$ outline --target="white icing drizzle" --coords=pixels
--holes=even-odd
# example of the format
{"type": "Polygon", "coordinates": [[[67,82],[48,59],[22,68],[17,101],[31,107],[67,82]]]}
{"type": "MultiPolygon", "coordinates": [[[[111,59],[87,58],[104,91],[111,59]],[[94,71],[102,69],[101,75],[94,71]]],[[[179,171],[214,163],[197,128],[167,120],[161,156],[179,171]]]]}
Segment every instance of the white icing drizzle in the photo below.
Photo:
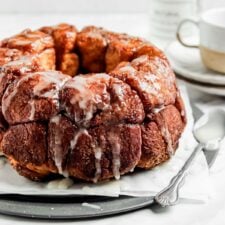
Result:
{"type": "Polygon", "coordinates": [[[167,144],[167,151],[170,157],[171,156],[174,154],[174,148],[173,148],[171,135],[165,123],[161,128],[161,133],[164,138],[164,139],[167,144]]]}
{"type": "Polygon", "coordinates": [[[158,98],[160,97],[160,93],[161,87],[158,77],[154,74],[150,73],[145,73],[144,78],[145,80],[142,82],[140,82],[140,86],[142,89],[144,91],[157,97],[158,98]],[[150,82],[151,84],[148,83],[150,82]]]}
{"type": "Polygon", "coordinates": [[[144,78],[147,80],[152,82],[153,83],[157,81],[158,80],[160,79],[154,74],[149,72],[147,72],[146,74],[145,72],[144,78]]]}
{"type": "Polygon", "coordinates": [[[2,103],[2,112],[5,117],[6,113],[6,112],[11,103],[12,99],[16,96],[18,90],[18,86],[19,87],[21,83],[27,81],[31,76],[32,78],[32,74],[28,74],[30,75],[25,76],[19,80],[16,84],[16,85],[11,93],[9,93],[9,89],[6,89],[6,90],[3,96],[2,103]]]}
{"type": "Polygon", "coordinates": [[[120,68],[119,71],[122,72],[128,72],[131,74],[129,75],[135,76],[137,71],[130,65],[126,65],[126,66],[120,68]]]}
{"type": "Polygon", "coordinates": [[[70,142],[70,148],[73,150],[76,146],[80,136],[84,134],[85,135],[89,136],[90,138],[90,136],[87,130],[82,128],[83,129],[81,129],[77,132],[76,133],[74,136],[74,137],[70,142]]]}
{"type": "Polygon", "coordinates": [[[35,114],[35,104],[33,103],[35,103],[32,99],[30,102],[29,100],[30,109],[31,107],[30,111],[29,120],[32,121],[34,120],[35,114]]]}
{"type": "MultiPolygon", "coordinates": [[[[86,121],[91,119],[93,115],[93,105],[91,104],[94,99],[93,98],[93,93],[89,90],[87,80],[82,76],[78,76],[76,77],[65,84],[65,87],[76,89],[79,93],[74,96],[71,100],[71,104],[74,104],[78,103],[79,107],[83,110],[85,115],[85,119],[86,121]]],[[[75,112],[75,119],[74,117],[75,122],[79,122],[81,119],[75,112]]]]}
{"type": "Polygon", "coordinates": [[[154,88],[158,91],[162,88],[161,87],[160,83],[153,83],[154,88]]]}
{"type": "MultiPolygon", "coordinates": [[[[120,68],[120,71],[130,71],[130,76],[132,76],[134,80],[138,83],[138,85],[141,89],[143,91],[149,94],[153,95],[158,99],[159,103],[163,104],[164,100],[162,95],[160,91],[161,87],[159,77],[155,74],[154,74],[147,72],[144,74],[144,78],[143,81],[138,79],[137,78],[135,74],[135,73],[130,65],[120,68]]],[[[164,76],[168,86],[174,84],[174,78],[171,74],[170,68],[168,68],[168,66],[163,65],[158,68],[157,74],[159,72],[160,76],[164,76]]],[[[170,134],[166,125],[164,125],[161,129],[162,136],[164,137],[165,141],[167,144],[167,150],[170,156],[171,155],[175,152],[174,151],[172,144],[171,134],[170,134]]],[[[132,61],[132,65],[137,66],[142,63],[146,63],[150,61],[149,60],[148,56],[144,55],[132,61]]],[[[153,109],[153,113],[158,113],[165,108],[162,105],[161,107],[153,109]]],[[[160,59],[155,59],[156,64],[159,65],[163,63],[156,61],[160,59]]],[[[139,71],[138,72],[144,73],[145,72],[139,71]]]]}
{"type": "Polygon", "coordinates": [[[112,86],[115,92],[115,93],[121,102],[122,101],[123,101],[124,96],[123,87],[122,88],[121,84],[117,83],[114,83],[112,86]]]}
{"type": "MultiPolygon", "coordinates": [[[[38,76],[38,81],[37,85],[34,86],[32,90],[34,95],[36,96],[48,98],[52,98],[54,100],[58,100],[59,89],[60,89],[69,78],[69,76],[65,76],[60,73],[56,72],[47,71],[43,72],[31,73],[21,78],[16,84],[12,92],[10,94],[7,88],[6,92],[3,97],[2,106],[2,110],[4,117],[7,110],[18,91],[19,86],[24,82],[35,77],[36,76],[38,76]],[[44,93],[40,93],[45,90],[44,89],[48,87],[53,84],[54,85],[54,89],[53,87],[48,91],[44,93]]],[[[31,111],[29,117],[32,120],[35,114],[34,100],[29,100],[29,104],[31,105],[31,111]]]]}
{"type": "MultiPolygon", "coordinates": [[[[2,81],[5,74],[1,71],[1,67],[0,69],[0,84],[3,84],[2,83],[2,81]]],[[[2,85],[1,85],[1,86],[2,86],[2,85]]]]}
{"type": "Polygon", "coordinates": [[[58,99],[58,96],[59,90],[69,78],[70,77],[64,76],[61,73],[49,71],[46,71],[37,73],[41,75],[38,84],[34,85],[33,91],[34,95],[47,98],[58,99]],[[54,86],[54,88],[52,88],[48,91],[47,92],[41,93],[44,89],[48,87],[53,84],[54,86]]]}
{"type": "Polygon", "coordinates": [[[181,110],[181,116],[184,117],[185,115],[185,111],[183,110],[181,110]]]}
{"type": "Polygon", "coordinates": [[[139,57],[133,60],[132,59],[132,64],[135,65],[143,63],[148,62],[149,59],[147,55],[143,55],[139,57]]]}
{"type": "Polygon", "coordinates": [[[68,178],[65,178],[61,180],[58,185],[58,189],[69,189],[74,183],[72,179],[68,178]]]}
{"type": "MultiPolygon", "coordinates": [[[[97,94],[90,90],[90,86],[95,83],[96,83],[96,80],[100,79],[109,80],[110,78],[108,75],[104,74],[94,74],[96,75],[86,76],[77,76],[72,79],[65,84],[64,87],[72,88],[78,91],[78,92],[70,101],[72,105],[77,104],[78,104],[80,109],[84,112],[85,118],[81,119],[79,115],[75,114],[74,117],[75,122],[86,122],[92,119],[93,115],[97,108],[97,104],[102,103],[102,98],[103,96],[107,96],[107,90],[105,84],[101,94],[101,95],[97,94]]],[[[103,104],[103,108],[106,108],[107,106],[103,104]]]]}
{"type": "Polygon", "coordinates": [[[63,176],[62,163],[62,140],[60,129],[59,127],[60,123],[61,115],[57,115],[53,117],[52,117],[50,121],[50,123],[54,123],[56,125],[55,134],[54,132],[54,137],[52,145],[52,149],[54,154],[54,158],[55,166],[57,167],[59,174],[62,174],[63,176]]]}
{"type": "Polygon", "coordinates": [[[53,117],[52,117],[50,121],[51,122],[56,124],[57,125],[58,125],[61,117],[61,115],[57,115],[53,117]]]}
{"type": "Polygon", "coordinates": [[[46,187],[48,188],[46,189],[69,189],[73,184],[74,183],[72,179],[68,178],[64,178],[64,179],[53,180],[48,182],[46,187]]]}
{"type": "Polygon", "coordinates": [[[65,33],[67,38],[70,39],[75,40],[76,36],[76,33],[71,31],[68,31],[65,33]]]}
{"type": "Polygon", "coordinates": [[[87,34],[88,37],[91,38],[96,39],[100,39],[102,41],[102,45],[105,46],[107,46],[107,41],[100,33],[93,30],[94,31],[89,31],[87,34]]]}
{"type": "Polygon", "coordinates": [[[2,67],[4,71],[5,70],[15,67],[14,68],[20,69],[18,70],[22,73],[29,72],[30,70],[29,66],[30,67],[32,67],[32,63],[35,58],[33,55],[33,57],[29,56],[22,56],[17,60],[8,62],[6,65],[2,67]]]}
{"type": "Polygon", "coordinates": [[[159,95],[159,92],[161,89],[160,81],[158,77],[154,74],[150,73],[146,73],[145,75],[145,79],[148,81],[150,81],[152,86],[153,86],[155,90],[159,95]]]}
{"type": "MultiPolygon", "coordinates": [[[[120,68],[119,71],[122,72],[129,72],[129,75],[136,81],[142,92],[146,92],[148,94],[154,95],[158,100],[161,103],[163,103],[161,92],[160,93],[161,88],[160,81],[158,77],[156,75],[149,72],[144,72],[135,70],[131,65],[127,65],[125,66],[120,68]],[[138,79],[138,73],[144,73],[143,78],[145,79],[138,79]]],[[[133,66],[134,65],[148,61],[148,57],[145,55],[144,55],[132,61],[133,66]]]]}
{"type": "Polygon", "coordinates": [[[93,180],[94,183],[97,183],[98,180],[101,175],[101,165],[102,149],[99,147],[94,147],[95,162],[95,166],[96,170],[94,179],[93,180]]]}
{"type": "Polygon", "coordinates": [[[119,141],[120,141],[118,136],[113,132],[110,132],[108,135],[108,141],[110,142],[111,146],[112,153],[113,159],[112,161],[113,165],[113,174],[116,180],[120,179],[120,165],[121,167],[120,158],[120,153],[121,147],[119,141]]]}
{"type": "Polygon", "coordinates": [[[154,86],[149,85],[147,82],[140,82],[140,86],[142,91],[144,91],[149,94],[151,94],[155,96],[157,96],[158,92],[154,87],[154,86]]]}
{"type": "Polygon", "coordinates": [[[57,189],[59,181],[60,180],[52,180],[54,181],[50,181],[48,182],[46,187],[48,188],[46,189],[57,189]]]}
{"type": "Polygon", "coordinates": [[[175,76],[171,68],[167,63],[168,62],[163,61],[163,63],[160,58],[155,58],[155,63],[156,65],[160,65],[161,66],[157,66],[157,73],[161,75],[159,76],[163,76],[162,79],[166,84],[168,88],[173,88],[175,83],[175,76]]]}
{"type": "Polygon", "coordinates": [[[165,109],[165,106],[163,105],[161,106],[160,106],[156,108],[153,109],[152,112],[157,114],[158,113],[164,109],[165,109]]]}
{"type": "Polygon", "coordinates": [[[18,45],[22,46],[31,44],[33,42],[31,40],[21,39],[15,39],[16,45],[18,45]]]}

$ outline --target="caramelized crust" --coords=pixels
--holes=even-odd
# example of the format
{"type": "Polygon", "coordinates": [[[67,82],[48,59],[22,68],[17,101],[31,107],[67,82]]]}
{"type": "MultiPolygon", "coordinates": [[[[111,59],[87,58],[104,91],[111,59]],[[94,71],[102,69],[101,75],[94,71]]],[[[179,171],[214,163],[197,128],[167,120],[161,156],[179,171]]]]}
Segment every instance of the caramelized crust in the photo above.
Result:
{"type": "Polygon", "coordinates": [[[55,70],[56,59],[55,52],[54,48],[50,48],[48,49],[47,49],[38,54],[37,57],[38,62],[44,71],[45,70],[55,70]]]}
{"type": "Polygon", "coordinates": [[[75,47],[76,38],[77,34],[77,30],[74,26],[66,24],[60,24],[54,28],[52,33],[55,44],[55,49],[56,47],[57,54],[62,54],[69,53],[73,51],[75,47]]]}
{"type": "Polygon", "coordinates": [[[40,31],[31,31],[30,29],[26,29],[28,30],[25,30],[19,34],[12,37],[6,39],[2,41],[2,47],[5,47],[11,49],[17,49],[23,52],[24,53],[39,53],[48,48],[51,48],[55,45],[51,36],[44,33],[40,31]]]}
{"type": "Polygon", "coordinates": [[[176,97],[177,92],[175,76],[167,60],[163,58],[156,56],[141,56],[131,61],[131,66],[138,71],[138,76],[143,77],[146,83],[146,86],[141,83],[142,91],[147,98],[143,101],[146,102],[147,106],[146,110],[148,110],[154,106],[174,104],[176,97]],[[147,100],[147,99],[153,98],[153,104],[147,100]],[[150,91],[147,86],[151,86],[150,91]]]}
{"type": "Polygon", "coordinates": [[[175,152],[186,122],[185,108],[181,97],[176,85],[175,76],[163,52],[150,43],[142,39],[112,32],[92,26],[87,27],[79,32],[74,26],[67,24],[60,24],[52,27],[43,27],[36,31],[26,30],[19,34],[0,42],[0,148],[11,164],[21,175],[36,181],[51,178],[58,175],[68,176],[87,181],[96,182],[113,178],[117,179],[122,175],[131,171],[136,167],[149,169],[168,160],[175,152]],[[76,75],[81,72],[90,74],[76,75]]]}
{"type": "Polygon", "coordinates": [[[63,72],[62,73],[72,76],[74,76],[78,73],[79,67],[79,59],[77,54],[73,53],[66,53],[64,54],[63,54],[61,58],[61,62],[59,66],[59,70],[63,72]]]}
{"type": "Polygon", "coordinates": [[[131,61],[131,63],[123,62],[118,65],[114,70],[110,72],[110,75],[119,79],[125,82],[131,86],[138,94],[141,99],[144,106],[146,112],[149,112],[156,107],[164,105],[174,104],[177,92],[174,73],[169,66],[168,62],[165,60],[156,56],[155,57],[151,56],[143,55],[131,61]]]}
{"type": "Polygon", "coordinates": [[[9,85],[3,96],[2,101],[2,111],[6,121],[10,124],[24,123],[25,122],[40,120],[40,121],[47,120],[59,112],[59,98],[58,93],[60,88],[69,78],[69,77],[60,73],[61,72],[41,72],[31,73],[26,75],[9,85]]]}
{"type": "Polygon", "coordinates": [[[161,132],[158,126],[155,121],[151,121],[141,126],[142,136],[142,153],[140,161],[138,163],[138,167],[148,169],[153,167],[162,162],[166,161],[169,157],[169,155],[166,149],[166,144],[161,134],[161,132]]]}
{"type": "MultiPolygon", "coordinates": [[[[7,130],[8,126],[8,125],[2,113],[2,110],[0,106],[0,144],[2,140],[6,130],[7,130]]],[[[1,149],[0,151],[1,153],[1,149]]]]}
{"type": "Polygon", "coordinates": [[[33,56],[23,56],[25,57],[21,57],[19,60],[13,61],[10,62],[1,67],[0,68],[0,105],[2,105],[1,103],[2,97],[8,86],[15,80],[26,75],[27,73],[34,72],[38,70],[42,70],[42,68],[37,57],[33,56]]]}
{"type": "Polygon", "coordinates": [[[137,58],[143,55],[146,55],[150,57],[158,57],[164,60],[168,60],[167,59],[163,52],[158,48],[151,43],[149,42],[144,42],[143,44],[139,46],[135,52],[133,59],[137,58]]]}
{"type": "Polygon", "coordinates": [[[142,104],[139,98],[135,92],[131,90],[129,86],[117,79],[111,77],[105,74],[93,74],[89,75],[77,76],[65,83],[60,95],[61,103],[62,107],[70,117],[77,125],[85,127],[93,126],[97,126],[103,124],[132,123],[141,123],[145,116],[142,104]]]}
{"type": "MultiPolygon", "coordinates": [[[[9,61],[20,60],[22,56],[27,55],[32,55],[37,58],[36,60],[38,61],[39,65],[41,65],[43,70],[54,70],[55,68],[55,53],[54,44],[53,40],[51,36],[40,31],[31,31],[30,29],[26,29],[28,30],[25,30],[19,34],[12,37],[6,39],[2,41],[2,47],[8,49],[8,52],[3,53],[7,56],[6,54],[11,54],[12,56],[8,59],[9,61]]],[[[1,50],[0,52],[0,57],[1,55],[1,50]]],[[[7,57],[4,58],[7,60],[7,57]]]]}
{"type": "Polygon", "coordinates": [[[120,174],[123,174],[128,172],[135,167],[139,160],[141,155],[141,136],[140,127],[136,125],[118,125],[114,126],[101,126],[91,129],[87,132],[81,130],[77,131],[73,140],[77,140],[73,144],[71,152],[68,158],[68,162],[67,169],[70,175],[89,181],[97,181],[113,177],[119,178],[120,174]],[[99,159],[101,157],[100,161],[96,160],[96,158],[99,159]],[[99,152],[102,156],[99,156],[99,152]],[[95,170],[97,166],[98,170],[95,170]]]}
{"type": "Polygon", "coordinates": [[[26,166],[28,164],[32,164],[35,166],[41,166],[47,162],[47,138],[46,140],[47,129],[45,125],[41,123],[37,123],[32,123],[20,124],[13,126],[11,126],[5,134],[1,146],[3,153],[12,158],[16,161],[22,166],[26,166]]]}
{"type": "Polygon", "coordinates": [[[23,166],[18,162],[14,160],[15,159],[8,157],[9,161],[12,166],[18,173],[20,175],[29,179],[33,181],[42,181],[46,179],[50,174],[49,175],[49,171],[44,169],[46,167],[44,163],[42,166],[34,166],[33,164],[25,166],[23,166]],[[30,167],[31,169],[27,168],[30,167]]]}
{"type": "Polygon", "coordinates": [[[22,52],[16,49],[0,48],[0,66],[2,66],[6,64],[11,61],[17,60],[22,56],[22,52]]]}
{"type": "Polygon", "coordinates": [[[103,33],[103,29],[94,27],[95,26],[88,26],[90,27],[85,27],[82,31],[78,33],[77,38],[77,45],[81,58],[81,64],[82,68],[88,72],[98,73],[100,72],[104,72],[105,68],[105,54],[107,47],[107,40],[104,36],[103,33]]]}
{"type": "Polygon", "coordinates": [[[177,108],[173,104],[161,109],[159,112],[154,112],[148,115],[148,121],[141,126],[142,132],[142,155],[140,160],[138,164],[138,167],[149,169],[167,160],[174,154],[177,147],[179,138],[184,128],[184,123],[182,122],[182,118],[177,108]]]}
{"type": "Polygon", "coordinates": [[[13,167],[17,170],[19,174],[28,178],[36,181],[41,180],[50,174],[50,169],[47,165],[48,161],[47,142],[46,138],[47,136],[47,130],[45,125],[41,123],[28,123],[26,124],[22,124],[11,126],[5,134],[4,139],[1,144],[1,148],[4,154],[7,155],[9,161],[13,167]]]}
{"type": "Polygon", "coordinates": [[[56,54],[56,68],[61,71],[65,74],[67,74],[73,76],[78,73],[79,65],[79,60],[77,55],[73,52],[75,47],[77,32],[77,31],[76,27],[68,24],[59,24],[59,25],[52,27],[44,27],[40,29],[43,32],[52,36],[54,42],[56,54]]]}
{"type": "Polygon", "coordinates": [[[141,39],[133,37],[131,37],[125,34],[121,34],[117,35],[110,35],[109,42],[105,57],[106,65],[106,72],[109,72],[115,68],[120,62],[125,61],[131,61],[133,58],[136,51],[139,46],[143,44],[143,42],[141,39]]]}
{"type": "Polygon", "coordinates": [[[51,26],[45,27],[40,28],[39,30],[44,33],[52,36],[53,38],[57,54],[61,54],[68,53],[74,50],[76,40],[77,32],[78,32],[75,26],[63,23],[55,26],[51,26]]]}

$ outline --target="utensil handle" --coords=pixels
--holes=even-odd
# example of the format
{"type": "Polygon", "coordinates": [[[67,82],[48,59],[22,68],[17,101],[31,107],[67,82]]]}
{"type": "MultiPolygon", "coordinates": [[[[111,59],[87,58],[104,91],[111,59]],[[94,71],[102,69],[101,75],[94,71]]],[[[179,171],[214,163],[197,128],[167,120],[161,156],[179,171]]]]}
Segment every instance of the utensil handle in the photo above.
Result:
{"type": "Polygon", "coordinates": [[[173,177],[170,182],[168,186],[158,193],[155,197],[155,201],[163,207],[174,205],[178,202],[179,198],[179,192],[180,188],[184,181],[184,179],[191,164],[195,158],[198,152],[199,152],[203,149],[204,145],[203,144],[199,144],[192,153],[181,169],[176,176],[173,177]]]}

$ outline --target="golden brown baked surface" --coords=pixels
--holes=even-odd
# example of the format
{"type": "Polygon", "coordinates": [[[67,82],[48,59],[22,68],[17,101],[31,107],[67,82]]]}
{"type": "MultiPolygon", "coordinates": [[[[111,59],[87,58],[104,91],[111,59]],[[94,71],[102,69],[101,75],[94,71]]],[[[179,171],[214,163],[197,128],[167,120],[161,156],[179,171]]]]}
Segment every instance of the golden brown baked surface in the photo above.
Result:
{"type": "Polygon", "coordinates": [[[29,29],[0,42],[0,136],[1,150],[15,169],[23,176],[36,181],[45,179],[59,174],[87,181],[95,182],[115,177],[117,179],[122,175],[132,171],[136,167],[149,169],[169,159],[175,152],[186,122],[184,105],[176,85],[175,76],[163,52],[145,40],[125,34],[114,33],[98,27],[90,26],[78,31],[74,26],[67,24],[60,24],[56,26],[43,27],[35,31],[29,29]]]}

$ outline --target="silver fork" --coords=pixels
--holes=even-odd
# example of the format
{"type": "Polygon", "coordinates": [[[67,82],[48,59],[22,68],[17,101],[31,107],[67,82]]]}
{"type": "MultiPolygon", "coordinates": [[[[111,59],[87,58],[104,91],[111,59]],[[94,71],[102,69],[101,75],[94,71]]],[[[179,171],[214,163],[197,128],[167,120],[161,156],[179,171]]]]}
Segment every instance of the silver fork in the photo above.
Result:
{"type": "MultiPolygon", "coordinates": [[[[218,153],[220,145],[220,141],[223,137],[225,134],[225,130],[223,134],[223,135],[214,140],[213,144],[214,148],[212,149],[210,144],[210,149],[208,149],[209,145],[206,144],[208,143],[201,143],[201,141],[197,139],[196,134],[195,137],[199,143],[183,166],[177,174],[177,175],[172,178],[168,186],[166,187],[156,195],[154,199],[157,203],[163,207],[174,205],[178,202],[179,198],[179,192],[180,188],[184,182],[184,179],[186,176],[189,168],[196,156],[198,152],[203,151],[206,157],[207,162],[209,167],[211,167],[218,153]]],[[[193,112],[195,119],[196,120],[197,120],[201,117],[202,113],[198,108],[194,107],[193,108],[193,112]]],[[[219,112],[223,114],[221,116],[225,118],[225,117],[225,115],[223,111],[222,112],[218,111],[218,113],[214,112],[217,117],[219,112]]],[[[225,127],[225,119],[221,125],[225,127]]]]}

